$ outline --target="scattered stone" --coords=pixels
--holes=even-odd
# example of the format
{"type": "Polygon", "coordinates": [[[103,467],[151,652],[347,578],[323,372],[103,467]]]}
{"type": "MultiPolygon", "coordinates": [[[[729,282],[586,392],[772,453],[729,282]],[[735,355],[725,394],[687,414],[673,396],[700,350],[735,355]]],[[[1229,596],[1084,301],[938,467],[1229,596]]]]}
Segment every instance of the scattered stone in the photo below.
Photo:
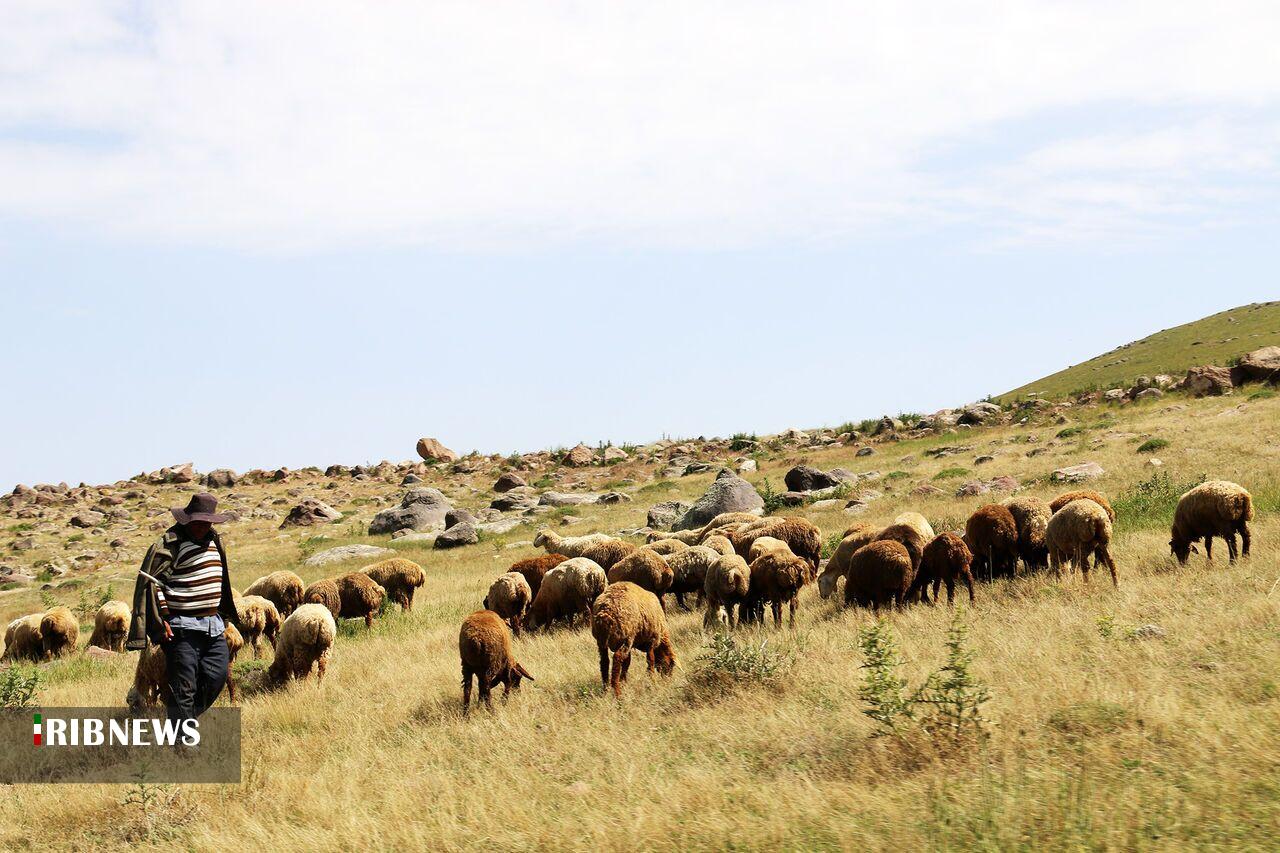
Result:
{"type": "Polygon", "coordinates": [[[686,502],[677,500],[672,500],[657,504],[651,507],[647,514],[647,525],[657,530],[669,530],[683,515],[689,511],[692,505],[686,502]]]}
{"type": "Polygon", "coordinates": [[[1051,478],[1057,482],[1080,482],[1098,478],[1106,472],[1097,462],[1088,462],[1057,469],[1052,473],[1051,478]]]}
{"type": "Polygon", "coordinates": [[[1246,378],[1253,381],[1266,381],[1275,382],[1280,381],[1280,346],[1268,346],[1253,351],[1242,357],[1239,363],[1240,368],[1246,378]]]}
{"type": "Polygon", "coordinates": [[[818,500],[810,504],[811,509],[816,510],[836,509],[840,504],[840,500],[833,498],[827,498],[825,499],[818,500]]]}
{"type": "Polygon", "coordinates": [[[407,486],[419,484],[423,482],[422,478],[412,472],[404,476],[400,482],[400,486],[407,486]]]}
{"type": "Polygon", "coordinates": [[[499,493],[505,493],[514,489],[527,486],[526,481],[516,473],[512,472],[506,472],[498,477],[493,487],[494,492],[499,493]]]}
{"type": "Polygon", "coordinates": [[[595,455],[593,450],[584,444],[580,443],[565,453],[561,460],[562,464],[569,467],[585,467],[591,465],[595,460],[595,455]]]}
{"type": "Polygon", "coordinates": [[[1189,369],[1186,376],[1181,384],[1184,390],[1196,397],[1213,396],[1219,396],[1231,394],[1234,386],[1229,369],[1215,366],[1203,366],[1189,369]]]}
{"type": "Polygon", "coordinates": [[[441,462],[452,463],[459,459],[458,454],[446,447],[435,438],[421,437],[416,444],[416,452],[425,462],[441,462]]]}
{"type": "Polygon", "coordinates": [[[213,488],[228,488],[233,487],[238,484],[239,478],[234,470],[222,468],[224,469],[216,469],[206,474],[203,480],[205,486],[213,488]]]}
{"type": "Polygon", "coordinates": [[[475,524],[476,530],[493,534],[499,534],[506,533],[524,523],[521,519],[515,518],[504,518],[475,524]]]}
{"type": "Polygon", "coordinates": [[[627,460],[630,458],[628,454],[617,447],[609,446],[603,452],[602,458],[605,463],[613,463],[627,460]]]}
{"type": "Polygon", "coordinates": [[[307,498],[291,509],[279,527],[283,528],[293,526],[309,526],[336,522],[342,518],[342,514],[323,502],[313,498],[307,498]]]}
{"type": "Polygon", "coordinates": [[[1109,389],[1103,393],[1103,399],[1109,401],[1122,401],[1128,398],[1128,393],[1123,389],[1116,388],[1118,389],[1109,389]]]}
{"type": "Polygon", "coordinates": [[[443,528],[447,511],[453,507],[446,497],[438,489],[420,487],[409,490],[402,500],[400,507],[381,511],[375,515],[368,529],[369,535],[388,534],[405,528],[417,531],[443,528]]]}
{"type": "Polygon", "coordinates": [[[447,529],[464,522],[474,524],[478,521],[472,513],[465,509],[459,508],[452,508],[445,514],[445,528],[447,529]]]}
{"type": "Polygon", "coordinates": [[[786,491],[778,494],[778,499],[781,504],[787,506],[802,506],[806,501],[809,493],[796,491],[786,491]]]}
{"type": "Polygon", "coordinates": [[[1163,466],[1163,461],[1156,457],[1150,457],[1145,464],[1146,466],[1152,468],[1158,468],[1163,466]]]}
{"type": "Polygon", "coordinates": [[[805,492],[833,487],[839,484],[839,480],[827,473],[811,466],[803,465],[797,465],[787,472],[784,478],[784,483],[789,491],[796,492],[805,492]]]}
{"type": "Polygon", "coordinates": [[[1132,632],[1132,636],[1136,639],[1156,639],[1166,637],[1166,631],[1158,625],[1154,624],[1145,624],[1138,627],[1132,632]]]}
{"type": "Polygon", "coordinates": [[[1001,408],[997,405],[989,402],[983,401],[965,407],[957,420],[957,424],[979,425],[989,421],[1001,413],[1001,408]]]}
{"type": "Polygon", "coordinates": [[[71,526],[78,528],[92,528],[104,522],[107,517],[103,513],[91,510],[86,510],[71,517],[69,522],[71,526]]]}
{"type": "Polygon", "coordinates": [[[749,482],[726,470],[720,473],[708,489],[674,526],[675,531],[703,526],[717,515],[726,512],[747,512],[760,513],[764,505],[763,499],[749,482]]]}
{"type": "Polygon", "coordinates": [[[34,537],[29,536],[17,538],[12,544],[12,549],[16,551],[25,551],[33,549],[35,545],[34,537]]]}
{"type": "Polygon", "coordinates": [[[475,526],[470,523],[463,522],[447,529],[435,538],[434,549],[448,549],[476,543],[479,541],[478,532],[475,526]]]}
{"type": "Polygon", "coordinates": [[[94,660],[112,660],[121,656],[121,653],[95,646],[88,646],[84,651],[85,657],[94,660]]]}
{"type": "Polygon", "coordinates": [[[930,497],[944,495],[944,490],[930,483],[920,483],[911,490],[911,495],[919,497],[930,497]]]}
{"type": "Polygon", "coordinates": [[[955,493],[957,497],[969,497],[987,494],[991,492],[991,488],[989,484],[983,481],[969,481],[962,484],[955,493]]]}
{"type": "Polygon", "coordinates": [[[736,464],[736,469],[738,473],[750,473],[758,471],[758,464],[754,459],[748,458],[740,458],[736,464]]]}
{"type": "Polygon", "coordinates": [[[527,485],[513,488],[491,501],[490,508],[506,512],[511,511],[525,511],[538,505],[539,498],[536,491],[527,485]]]}
{"type": "Polygon", "coordinates": [[[866,457],[871,455],[875,452],[873,448],[869,446],[864,446],[859,449],[856,453],[856,457],[866,457]]]}
{"type": "Polygon", "coordinates": [[[903,428],[902,422],[886,415],[879,421],[874,429],[872,434],[876,436],[891,433],[895,433],[903,428]]]}
{"type": "Polygon", "coordinates": [[[995,457],[989,454],[987,455],[978,456],[975,460],[975,465],[980,465],[988,463],[994,461],[995,457]]]}
{"type": "Polygon", "coordinates": [[[1133,399],[1140,400],[1159,399],[1164,397],[1164,393],[1161,389],[1153,387],[1149,387],[1138,392],[1133,399]]]}
{"type": "Polygon", "coordinates": [[[572,506],[598,502],[600,495],[585,493],[567,493],[548,491],[543,494],[539,501],[540,505],[555,507],[572,506]]]}
{"type": "Polygon", "coordinates": [[[353,544],[330,548],[312,555],[303,562],[308,566],[321,566],[356,558],[369,559],[380,557],[381,555],[393,553],[390,549],[364,544],[353,544]]]}
{"type": "Polygon", "coordinates": [[[622,492],[612,491],[599,496],[597,503],[609,505],[630,502],[632,497],[622,492]]]}

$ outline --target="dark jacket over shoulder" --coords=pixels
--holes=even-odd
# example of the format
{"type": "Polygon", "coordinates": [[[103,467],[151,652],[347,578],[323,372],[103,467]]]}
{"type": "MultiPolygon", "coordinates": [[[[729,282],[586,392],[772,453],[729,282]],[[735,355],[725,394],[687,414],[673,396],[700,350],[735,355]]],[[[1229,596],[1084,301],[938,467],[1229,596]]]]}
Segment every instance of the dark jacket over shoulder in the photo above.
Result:
{"type": "MultiPolygon", "coordinates": [[[[125,645],[128,650],[143,650],[149,642],[158,644],[164,640],[163,621],[154,583],[140,573],[145,572],[165,583],[170,574],[178,547],[183,540],[176,525],[167,530],[163,536],[149,548],[140,565],[140,572],[135,585],[129,631],[125,645]]],[[[212,535],[220,556],[222,565],[222,592],[217,611],[225,623],[240,627],[231,589],[226,553],[215,531],[212,535]]]]}

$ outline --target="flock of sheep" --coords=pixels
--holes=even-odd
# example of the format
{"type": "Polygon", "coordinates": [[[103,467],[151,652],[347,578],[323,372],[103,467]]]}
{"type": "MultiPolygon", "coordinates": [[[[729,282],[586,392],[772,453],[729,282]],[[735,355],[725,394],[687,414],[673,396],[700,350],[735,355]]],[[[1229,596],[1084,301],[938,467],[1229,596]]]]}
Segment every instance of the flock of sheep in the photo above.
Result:
{"type": "MultiPolygon", "coordinates": [[[[515,659],[513,639],[524,631],[588,624],[598,649],[602,685],[619,697],[633,651],[645,652],[649,671],[668,675],[678,665],[665,618],[667,594],[687,610],[685,596],[696,595],[705,611],[704,625],[712,629],[764,622],[766,604],[779,628],[784,605],[793,626],[800,590],[816,580],[821,598],[830,598],[844,581],[844,603],[874,608],[928,600],[931,586],[935,603],[943,583],[952,602],[956,581],[964,582],[973,601],[975,579],[1014,575],[1019,560],[1026,572],[1072,565],[1087,582],[1090,563],[1105,566],[1118,584],[1110,546],[1115,513],[1105,496],[1092,491],[1075,491],[1046,502],[1037,497],[1015,497],[981,507],[968,518],[964,532],[935,532],[922,514],[906,511],[885,529],[859,523],[847,528],[824,568],[821,564],[822,534],[808,519],[726,512],[698,530],[652,534],[644,546],[602,534],[565,538],[545,529],[533,540],[546,554],[518,561],[491,583],[481,609],[464,619],[459,638],[465,710],[470,704],[473,677],[487,706],[491,689],[501,683],[506,694],[532,675],[515,659]]],[[[277,689],[314,671],[322,680],[337,633],[337,619],[363,618],[369,626],[387,601],[409,610],[426,573],[412,560],[395,558],[306,586],[293,571],[274,571],[235,595],[241,630],[228,624],[226,634],[232,660],[247,643],[258,657],[263,639],[275,648],[271,666],[250,674],[249,692],[277,689]]],[[[1184,564],[1200,539],[1210,560],[1212,538],[1224,538],[1231,562],[1237,558],[1237,534],[1247,557],[1253,508],[1250,494],[1238,484],[1214,480],[1193,488],[1179,499],[1171,531],[1170,550],[1184,564]]],[[[71,610],[61,606],[13,620],[5,630],[3,660],[46,660],[76,651],[79,625],[71,610]]],[[[163,647],[151,646],[140,655],[126,702],[135,710],[163,704],[168,697],[163,647]]],[[[125,602],[108,601],[98,611],[89,645],[123,652],[130,612],[125,602]]],[[[234,702],[238,685],[229,680],[229,695],[234,702]]]]}

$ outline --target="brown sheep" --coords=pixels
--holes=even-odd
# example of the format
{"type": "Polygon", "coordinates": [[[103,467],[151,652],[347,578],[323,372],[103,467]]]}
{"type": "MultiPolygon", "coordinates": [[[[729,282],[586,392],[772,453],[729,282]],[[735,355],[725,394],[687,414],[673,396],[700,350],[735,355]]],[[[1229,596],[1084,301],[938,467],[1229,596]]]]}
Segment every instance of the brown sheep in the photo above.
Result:
{"type": "Polygon", "coordinates": [[[78,621],[70,609],[64,606],[57,606],[45,612],[40,621],[40,640],[43,656],[46,660],[70,655],[75,652],[79,636],[79,626],[78,621]]]}
{"type": "Polygon", "coordinates": [[[687,609],[684,600],[684,594],[693,593],[697,595],[700,605],[705,595],[704,591],[706,574],[710,567],[721,555],[710,547],[700,545],[683,549],[664,558],[673,573],[673,580],[668,592],[674,594],[678,605],[683,609],[687,609]]]}
{"type": "Polygon", "coordinates": [[[623,581],[611,584],[597,599],[592,610],[591,631],[597,642],[602,683],[607,691],[611,685],[616,699],[621,697],[621,685],[626,680],[633,649],[645,652],[650,675],[656,670],[664,676],[669,676],[677,663],[660,601],[653,593],[633,583],[623,581]]]}
{"type": "Polygon", "coordinates": [[[641,547],[659,554],[665,557],[677,552],[685,550],[691,546],[677,539],[661,539],[649,543],[641,547]]]}
{"type": "Polygon", "coordinates": [[[1053,513],[1051,506],[1041,498],[1033,496],[1020,496],[1005,499],[1002,503],[1009,510],[1015,521],[1018,535],[1018,552],[1026,570],[1044,569],[1048,564],[1048,550],[1045,537],[1048,522],[1053,513]]]}
{"type": "Polygon", "coordinates": [[[895,540],[877,540],[859,549],[852,557],[845,587],[845,605],[871,606],[876,611],[881,604],[893,602],[895,606],[901,607],[914,578],[910,554],[903,544],[895,540]]]}
{"type": "Polygon", "coordinates": [[[636,551],[638,547],[632,543],[617,539],[610,540],[585,547],[579,556],[586,557],[594,562],[607,572],[616,564],[636,551]]]}
{"type": "Polygon", "coordinates": [[[704,589],[706,601],[705,627],[710,628],[722,621],[731,629],[735,623],[735,607],[740,620],[749,595],[750,571],[745,559],[735,554],[719,557],[707,571],[704,589]]]}
{"type": "Polygon", "coordinates": [[[846,530],[841,540],[818,579],[819,595],[826,600],[835,592],[839,580],[847,577],[850,561],[854,553],[862,547],[877,539],[881,532],[881,528],[865,523],[857,523],[846,530]]]}
{"type": "MultiPolygon", "coordinates": [[[[812,567],[808,561],[793,554],[786,547],[777,549],[766,549],[750,564],[749,607],[753,610],[768,601],[772,610],[775,629],[780,627],[783,602],[789,606],[789,626],[794,628],[798,593],[813,576],[812,567]]],[[[759,618],[763,624],[762,611],[759,618]]]]}
{"type": "Polygon", "coordinates": [[[44,658],[39,627],[44,613],[36,613],[12,620],[7,626],[4,639],[5,648],[0,660],[27,660],[38,661],[44,658]]]}
{"type": "Polygon", "coordinates": [[[514,657],[510,631],[499,615],[493,611],[481,610],[470,615],[463,622],[459,636],[459,650],[461,661],[463,696],[462,705],[464,712],[469,710],[474,675],[479,687],[479,696],[488,709],[492,710],[490,691],[492,687],[500,683],[504,685],[504,700],[512,690],[518,690],[522,678],[535,679],[514,657]]]}
{"type": "Polygon", "coordinates": [[[975,511],[967,521],[964,541],[974,558],[974,575],[980,577],[985,568],[988,579],[999,575],[1013,575],[1018,557],[1018,539],[1016,523],[1009,509],[997,504],[987,504],[975,511]]]}
{"type": "Polygon", "coordinates": [[[562,621],[571,626],[579,615],[589,622],[591,604],[607,585],[608,581],[604,571],[592,561],[586,558],[570,558],[547,572],[530,609],[526,626],[531,630],[543,627],[549,627],[556,622],[562,621]]]}
{"type": "Polygon", "coordinates": [[[276,654],[266,674],[268,686],[277,687],[286,684],[293,679],[307,679],[314,665],[318,682],[323,679],[337,632],[336,623],[328,609],[319,603],[300,605],[284,622],[276,646],[276,654]]]}
{"type": "Polygon", "coordinates": [[[94,627],[88,645],[120,653],[125,651],[124,644],[127,636],[130,617],[129,605],[122,601],[112,600],[104,603],[95,614],[94,627]]]}
{"type": "Polygon", "coordinates": [[[1226,481],[1209,481],[1193,488],[1181,496],[1176,507],[1170,542],[1171,551],[1181,564],[1185,564],[1196,540],[1203,538],[1207,559],[1211,560],[1211,545],[1213,537],[1221,537],[1227,542],[1230,563],[1237,559],[1236,534],[1241,536],[1243,556],[1250,556],[1251,534],[1247,523],[1254,518],[1252,498],[1248,491],[1237,484],[1226,481]]]}
{"type": "Polygon", "coordinates": [[[763,519],[759,514],[744,512],[726,512],[718,515],[700,529],[698,533],[698,542],[689,544],[701,544],[701,540],[717,529],[732,525],[760,523],[763,519]]]}
{"type": "Polygon", "coordinates": [[[316,603],[321,604],[330,610],[335,619],[339,618],[341,610],[341,598],[338,591],[336,580],[331,578],[315,581],[304,590],[303,603],[316,603]]]}
{"type": "Polygon", "coordinates": [[[1110,520],[1114,524],[1116,517],[1116,513],[1106,497],[1095,491],[1087,490],[1079,490],[1062,494],[1052,500],[1049,505],[1051,513],[1056,513],[1064,506],[1074,500],[1081,499],[1093,500],[1105,510],[1110,520]]]}
{"type": "Polygon", "coordinates": [[[385,590],[388,600],[399,605],[403,611],[411,611],[416,590],[425,583],[425,573],[420,565],[410,560],[396,557],[388,559],[365,567],[362,571],[385,590]]]}
{"type": "Polygon", "coordinates": [[[551,569],[570,558],[564,555],[551,553],[518,561],[507,570],[521,573],[528,583],[535,601],[545,573],[551,569]]]}
{"type": "Polygon", "coordinates": [[[257,579],[244,591],[243,595],[260,595],[275,604],[280,615],[285,618],[302,603],[304,589],[304,585],[300,577],[291,571],[281,570],[257,579]]]}
{"type": "Polygon", "coordinates": [[[674,573],[662,556],[647,550],[638,549],[614,565],[607,573],[608,583],[631,582],[655,594],[660,599],[670,589],[674,579],[674,573]]]}
{"type": "Polygon", "coordinates": [[[774,520],[770,523],[753,526],[728,537],[737,553],[745,558],[749,558],[751,544],[757,539],[763,536],[773,537],[786,543],[795,555],[807,561],[815,573],[819,565],[821,549],[821,533],[815,525],[806,519],[797,517],[787,517],[774,520]]]}
{"type": "Polygon", "coordinates": [[[255,660],[260,656],[260,642],[264,637],[274,649],[282,621],[276,606],[270,601],[263,597],[255,595],[245,595],[237,599],[235,603],[244,641],[252,647],[255,660]]]}
{"type": "Polygon", "coordinates": [[[1110,519],[1102,506],[1091,499],[1082,498],[1070,502],[1053,514],[1047,528],[1046,535],[1052,570],[1060,575],[1062,562],[1067,559],[1081,571],[1084,581],[1088,583],[1089,557],[1092,553],[1098,561],[1109,569],[1114,583],[1118,588],[1116,565],[1109,552],[1112,527],[1110,519]]]}
{"type": "Polygon", "coordinates": [[[730,555],[735,553],[732,544],[728,538],[722,535],[714,534],[707,537],[700,543],[702,546],[710,548],[722,556],[730,555]]]}
{"type": "Polygon", "coordinates": [[[532,602],[532,594],[528,583],[524,576],[516,572],[507,572],[492,583],[483,602],[484,609],[496,612],[509,624],[515,636],[520,637],[523,619],[532,602]]]}
{"type": "Polygon", "coordinates": [[[970,568],[973,557],[963,539],[955,533],[945,532],[933,538],[924,548],[919,568],[908,592],[908,598],[917,586],[922,590],[925,585],[932,583],[933,599],[936,604],[940,585],[945,581],[949,605],[953,603],[956,577],[962,578],[968,588],[971,604],[975,601],[973,577],[970,568]]]}
{"type": "Polygon", "coordinates": [[[368,576],[362,572],[351,572],[336,579],[341,605],[339,618],[364,618],[367,628],[371,628],[374,617],[379,613],[385,598],[385,591],[368,576]]]}

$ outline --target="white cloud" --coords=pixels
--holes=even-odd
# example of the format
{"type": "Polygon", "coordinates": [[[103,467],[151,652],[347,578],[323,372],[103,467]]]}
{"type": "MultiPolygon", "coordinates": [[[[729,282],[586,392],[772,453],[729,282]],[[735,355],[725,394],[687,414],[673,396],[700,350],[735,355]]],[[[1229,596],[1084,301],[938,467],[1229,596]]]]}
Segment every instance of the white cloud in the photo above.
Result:
{"type": "Polygon", "coordinates": [[[1038,239],[1081,238],[1245,216],[1262,191],[1274,194],[1280,10],[1274,3],[879,3],[476,3],[221,2],[95,3],[12,0],[0,6],[0,214],[78,224],[126,237],[279,249],[397,243],[469,248],[590,241],[624,245],[717,247],[789,240],[843,240],[895,222],[914,225],[960,221],[1038,239]],[[1143,125],[1118,131],[1085,125],[1004,154],[946,170],[924,169],[921,158],[940,144],[996,132],[1010,124],[1099,103],[1131,104],[1143,125]],[[1266,184],[1240,196],[1222,190],[1222,172],[1266,184]]]}

